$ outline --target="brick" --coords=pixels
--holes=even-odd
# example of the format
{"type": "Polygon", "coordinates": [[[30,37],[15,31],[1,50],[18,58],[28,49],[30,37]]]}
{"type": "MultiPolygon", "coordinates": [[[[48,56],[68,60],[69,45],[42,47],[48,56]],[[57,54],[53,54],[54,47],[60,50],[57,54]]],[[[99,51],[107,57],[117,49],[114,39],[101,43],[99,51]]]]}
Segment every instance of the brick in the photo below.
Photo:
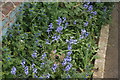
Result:
{"type": "Polygon", "coordinates": [[[5,24],[9,22],[9,18],[7,17],[6,17],[2,20],[2,24],[4,27],[5,24]]]}
{"type": "Polygon", "coordinates": [[[21,2],[13,2],[15,6],[19,6],[21,2]]]}
{"type": "Polygon", "coordinates": [[[1,2],[0,0],[0,6],[5,2],[1,2]]]}
{"type": "Polygon", "coordinates": [[[7,15],[14,7],[12,3],[10,2],[8,2],[2,6],[2,13],[5,15],[7,15]]]}

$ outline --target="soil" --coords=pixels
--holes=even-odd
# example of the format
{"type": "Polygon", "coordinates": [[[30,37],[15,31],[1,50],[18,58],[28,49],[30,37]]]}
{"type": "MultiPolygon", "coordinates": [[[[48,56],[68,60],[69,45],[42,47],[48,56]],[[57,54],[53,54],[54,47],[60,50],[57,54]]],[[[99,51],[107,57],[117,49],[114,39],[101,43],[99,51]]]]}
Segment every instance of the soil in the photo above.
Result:
{"type": "MultiPolygon", "coordinates": [[[[113,11],[112,16],[112,24],[110,26],[110,32],[109,30],[110,34],[109,32],[108,46],[106,47],[108,47],[107,50],[106,56],[105,69],[104,77],[107,78],[118,78],[118,5],[116,2],[116,5],[113,11]]],[[[120,29],[119,30],[120,32],[120,29]]]]}

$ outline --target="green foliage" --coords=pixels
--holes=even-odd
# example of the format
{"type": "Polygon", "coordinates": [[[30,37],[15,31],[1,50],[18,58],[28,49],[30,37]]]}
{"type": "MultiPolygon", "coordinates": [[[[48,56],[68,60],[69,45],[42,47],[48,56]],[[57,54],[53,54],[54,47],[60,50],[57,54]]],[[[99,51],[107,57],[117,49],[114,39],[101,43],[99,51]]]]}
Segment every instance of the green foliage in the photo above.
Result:
{"type": "Polygon", "coordinates": [[[91,78],[93,73],[92,70],[94,65],[93,62],[97,57],[95,55],[98,49],[97,44],[101,27],[106,24],[110,21],[110,14],[114,5],[111,3],[95,3],[67,2],[35,2],[27,3],[28,2],[24,3],[24,8],[20,8],[20,14],[18,17],[17,21],[14,25],[13,27],[10,27],[7,33],[3,38],[3,49],[2,47],[3,55],[3,78],[31,78],[29,77],[36,78],[34,77],[43,78],[91,78]],[[69,60],[65,66],[61,64],[67,59],[69,60]],[[26,61],[24,65],[20,65],[22,61],[26,61]],[[89,8],[91,4],[93,9],[89,11],[89,8]],[[11,73],[11,69],[12,69],[14,65],[15,69],[11,73]],[[68,56],[68,52],[72,51],[71,55],[68,56]],[[88,8],[84,8],[85,4],[88,5],[88,8]],[[54,67],[53,66],[54,64],[57,65],[57,68],[54,67]],[[34,62],[34,69],[32,66],[34,62]],[[105,11],[104,8],[108,8],[105,11]],[[37,68],[37,72],[33,72],[36,70],[37,68]],[[55,71],[52,69],[53,67],[55,70],[55,71]],[[70,67],[71,65],[72,63],[72,67],[70,67]],[[28,69],[27,71],[27,67],[28,65],[28,69]],[[50,30],[50,32],[47,31],[50,30]],[[28,75],[27,73],[28,70],[28,75]]]}

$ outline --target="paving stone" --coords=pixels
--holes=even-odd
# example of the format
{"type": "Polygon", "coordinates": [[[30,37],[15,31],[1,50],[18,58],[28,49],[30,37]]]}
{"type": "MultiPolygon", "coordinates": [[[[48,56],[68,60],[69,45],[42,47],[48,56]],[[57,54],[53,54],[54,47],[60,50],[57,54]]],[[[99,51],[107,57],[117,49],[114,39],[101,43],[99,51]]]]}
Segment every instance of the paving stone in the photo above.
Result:
{"type": "Polygon", "coordinates": [[[5,16],[6,15],[12,10],[13,10],[14,7],[12,3],[10,2],[8,2],[2,6],[2,12],[5,16]]]}

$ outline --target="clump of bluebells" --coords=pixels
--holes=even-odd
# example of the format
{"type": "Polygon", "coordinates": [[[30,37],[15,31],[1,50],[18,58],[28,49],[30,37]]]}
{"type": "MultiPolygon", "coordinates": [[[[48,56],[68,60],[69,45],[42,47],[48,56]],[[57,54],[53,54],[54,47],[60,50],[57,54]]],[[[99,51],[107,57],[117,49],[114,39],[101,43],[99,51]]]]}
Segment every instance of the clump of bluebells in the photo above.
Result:
{"type": "Polygon", "coordinates": [[[63,2],[59,3],[41,2],[34,2],[32,3],[24,3],[24,8],[20,8],[20,13],[23,16],[19,15],[19,16],[16,22],[13,26],[9,28],[6,34],[6,36],[3,36],[3,48],[2,46],[3,54],[3,78],[40,78],[38,79],[45,78],[91,78],[93,73],[92,71],[94,66],[95,65],[91,62],[96,58],[95,55],[98,48],[96,43],[96,39],[99,39],[99,33],[102,25],[103,25],[110,21],[110,12],[112,9],[112,4],[111,6],[107,5],[113,3],[104,3],[86,2],[82,3],[74,2],[73,3],[69,2],[65,3],[63,2]],[[104,21],[105,22],[100,22],[100,21],[104,21]]]}

